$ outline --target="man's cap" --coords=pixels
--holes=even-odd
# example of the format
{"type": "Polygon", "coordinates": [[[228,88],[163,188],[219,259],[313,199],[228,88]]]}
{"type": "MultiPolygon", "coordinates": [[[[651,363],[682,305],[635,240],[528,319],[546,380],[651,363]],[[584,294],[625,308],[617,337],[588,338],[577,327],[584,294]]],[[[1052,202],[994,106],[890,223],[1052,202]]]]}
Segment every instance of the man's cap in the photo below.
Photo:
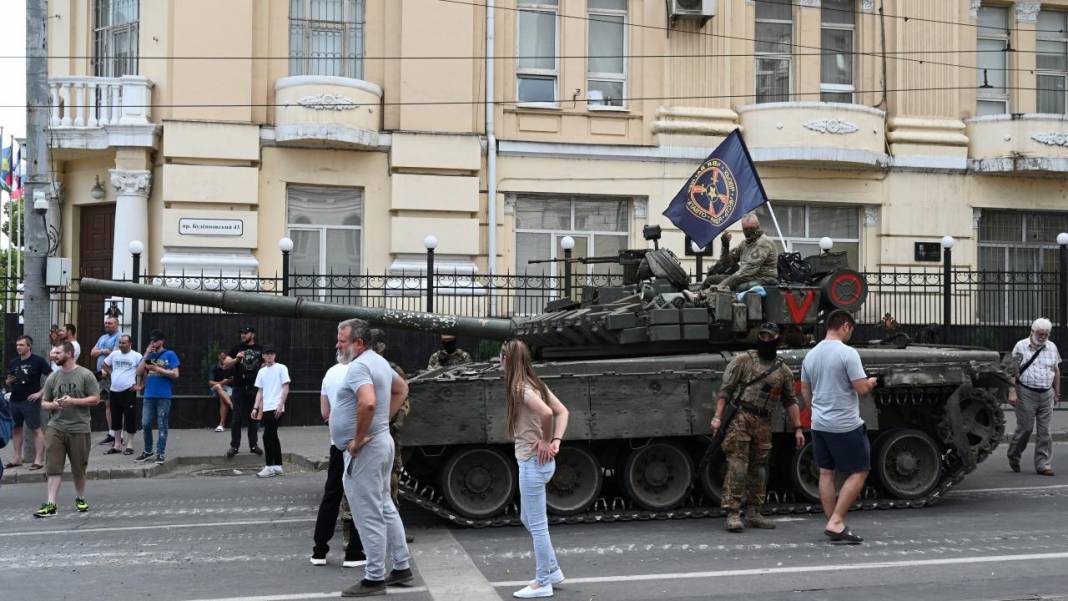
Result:
{"type": "Polygon", "coordinates": [[[239,333],[255,333],[256,331],[255,327],[251,325],[244,325],[239,329],[239,333]]]}
{"type": "Polygon", "coordinates": [[[762,324],[761,324],[758,330],[758,334],[761,333],[769,333],[776,337],[780,335],[781,331],[780,326],[775,323],[767,322],[762,324]]]}
{"type": "Polygon", "coordinates": [[[440,338],[442,342],[449,341],[453,341],[457,340],[455,335],[447,334],[442,334],[440,338]]]}
{"type": "Polygon", "coordinates": [[[164,332],[158,329],[153,329],[149,334],[149,340],[152,341],[166,340],[166,336],[165,336],[164,332]]]}
{"type": "Polygon", "coordinates": [[[266,354],[270,353],[275,354],[276,352],[275,346],[271,344],[265,344],[262,349],[262,354],[266,354]]]}

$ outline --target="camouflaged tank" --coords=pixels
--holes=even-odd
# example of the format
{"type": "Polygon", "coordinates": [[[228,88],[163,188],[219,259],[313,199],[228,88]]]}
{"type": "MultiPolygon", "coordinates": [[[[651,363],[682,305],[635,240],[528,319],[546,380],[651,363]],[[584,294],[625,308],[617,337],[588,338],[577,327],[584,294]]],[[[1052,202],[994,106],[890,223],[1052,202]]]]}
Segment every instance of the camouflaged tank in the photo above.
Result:
{"type": "MultiPolygon", "coordinates": [[[[347,306],[239,292],[204,292],[86,279],[80,284],[85,292],[213,306],[232,312],[332,320],[360,317],[380,326],[525,341],[538,359],[535,369],[570,411],[571,418],[546,500],[555,521],[580,522],[719,515],[719,495],[725,466],[721,453],[702,461],[710,439],[709,424],[724,368],[733,356],[752,345],[757,325],[770,321],[783,325],[788,345],[780,355],[797,373],[821,317],[831,309],[858,310],[867,294],[863,276],[844,267],[844,255],[825,254],[807,259],[812,274],[803,281],[763,287],[763,293],[696,292],[675,256],[665,249],[624,250],[611,260],[624,268],[624,282],[620,286],[582,288],[575,299],[555,300],[541,316],[511,319],[473,318],[347,306]]],[[[1005,429],[1000,403],[1008,388],[997,352],[970,348],[916,345],[899,336],[888,343],[855,344],[869,375],[882,376],[883,385],[861,399],[861,413],[871,438],[873,475],[860,507],[920,507],[935,502],[995,449],[1005,429]]],[[[457,524],[476,526],[518,524],[516,464],[507,434],[502,371],[494,361],[422,372],[409,380],[412,411],[402,430],[405,459],[404,498],[457,524]]],[[[772,417],[774,442],[767,512],[818,512],[818,474],[809,444],[796,451],[781,406],[772,417]]]]}

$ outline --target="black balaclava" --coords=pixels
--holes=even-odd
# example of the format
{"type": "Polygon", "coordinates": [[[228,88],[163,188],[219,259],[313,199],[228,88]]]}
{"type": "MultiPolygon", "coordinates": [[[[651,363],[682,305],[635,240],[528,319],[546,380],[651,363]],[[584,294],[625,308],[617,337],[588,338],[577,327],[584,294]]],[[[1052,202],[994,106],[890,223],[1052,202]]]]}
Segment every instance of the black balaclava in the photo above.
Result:
{"type": "Polygon", "coordinates": [[[758,228],[747,229],[743,229],[743,233],[746,241],[750,242],[754,241],[762,235],[762,230],[758,227],[758,228]]]}
{"type": "Polygon", "coordinates": [[[756,345],[757,355],[764,360],[772,360],[776,358],[779,341],[778,337],[769,341],[757,340],[756,345]]]}
{"type": "Polygon", "coordinates": [[[457,344],[455,340],[448,340],[442,342],[442,346],[443,350],[450,354],[454,353],[457,348],[457,344]]]}

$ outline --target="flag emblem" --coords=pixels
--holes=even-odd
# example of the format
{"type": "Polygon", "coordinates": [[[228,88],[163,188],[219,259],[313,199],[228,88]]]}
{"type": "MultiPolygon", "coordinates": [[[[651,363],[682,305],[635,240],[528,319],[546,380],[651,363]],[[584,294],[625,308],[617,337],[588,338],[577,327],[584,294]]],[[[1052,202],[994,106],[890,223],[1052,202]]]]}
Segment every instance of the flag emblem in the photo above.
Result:
{"type": "Polygon", "coordinates": [[[687,210],[695,217],[716,226],[721,226],[733,213],[738,200],[736,180],[729,166],[719,158],[710,158],[694,173],[688,184],[689,191],[687,205],[687,210]]]}

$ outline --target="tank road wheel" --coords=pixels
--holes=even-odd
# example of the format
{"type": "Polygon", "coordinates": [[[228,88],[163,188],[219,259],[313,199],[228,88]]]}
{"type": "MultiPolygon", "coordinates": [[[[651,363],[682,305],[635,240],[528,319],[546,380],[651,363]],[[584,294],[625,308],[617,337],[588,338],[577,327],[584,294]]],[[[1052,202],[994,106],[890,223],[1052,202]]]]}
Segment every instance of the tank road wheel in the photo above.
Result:
{"type": "Polygon", "coordinates": [[[885,433],[876,440],[873,465],[876,476],[885,491],[892,497],[902,499],[915,499],[925,496],[936,487],[941,477],[942,469],[941,454],[937,444],[930,436],[918,430],[910,429],[900,429],[885,433]]]}
{"type": "Polygon", "coordinates": [[[441,477],[441,487],[442,493],[449,505],[457,512],[471,519],[483,519],[499,514],[514,497],[517,486],[517,477],[513,468],[514,462],[495,449],[482,447],[461,449],[455,452],[445,464],[441,477]]]}
{"type": "Polygon", "coordinates": [[[972,390],[961,399],[961,409],[963,424],[971,449],[975,455],[977,463],[984,461],[999,445],[1005,432],[1005,422],[1004,415],[999,406],[996,397],[987,390],[977,388],[972,390]]]}
{"type": "Polygon", "coordinates": [[[689,492],[693,482],[693,464],[689,454],[673,443],[658,442],[631,451],[625,462],[623,474],[623,483],[626,493],[638,506],[654,511],[671,509],[681,504],[689,492]]]}
{"type": "Polygon", "coordinates": [[[582,513],[599,497],[603,482],[603,475],[600,463],[597,458],[589,449],[579,446],[566,446],[561,448],[555,459],[556,463],[555,473],[546,490],[546,502],[549,513],[565,516],[582,513]]]}
{"type": "Polygon", "coordinates": [[[713,454],[710,460],[699,466],[699,480],[702,492],[707,496],[712,506],[718,506],[722,503],[723,485],[727,472],[727,465],[725,455],[722,449],[717,449],[713,454]]]}
{"type": "Polygon", "coordinates": [[[793,451],[790,461],[789,470],[790,481],[796,493],[803,499],[809,502],[816,503],[820,502],[819,493],[819,468],[817,467],[810,438],[802,449],[793,451]]]}

